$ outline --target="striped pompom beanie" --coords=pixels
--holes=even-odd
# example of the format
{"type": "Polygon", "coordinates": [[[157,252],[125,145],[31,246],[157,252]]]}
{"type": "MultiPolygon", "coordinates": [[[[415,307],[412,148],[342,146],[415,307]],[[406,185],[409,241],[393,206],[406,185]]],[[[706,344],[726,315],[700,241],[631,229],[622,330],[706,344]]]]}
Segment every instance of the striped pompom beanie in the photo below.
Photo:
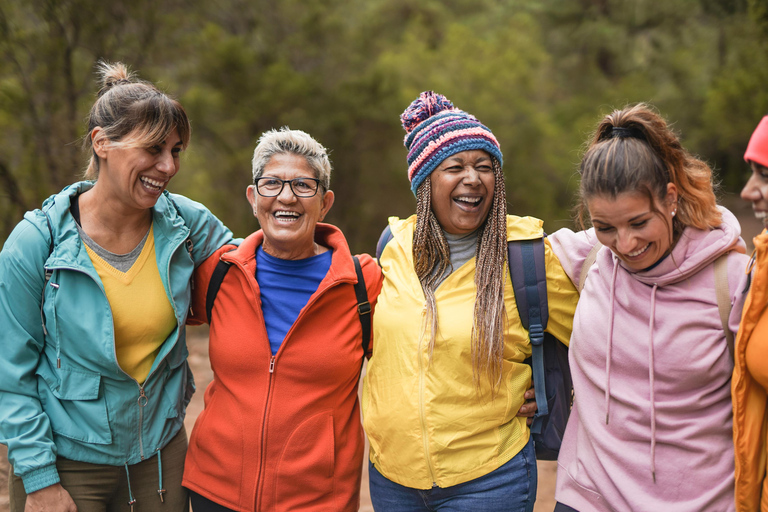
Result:
{"type": "Polygon", "coordinates": [[[414,195],[421,184],[445,159],[459,152],[470,150],[484,150],[502,165],[503,159],[499,144],[491,131],[473,116],[454,107],[451,101],[444,96],[431,91],[424,91],[401,115],[402,125],[407,134],[403,142],[407,149],[408,175],[414,195]]]}

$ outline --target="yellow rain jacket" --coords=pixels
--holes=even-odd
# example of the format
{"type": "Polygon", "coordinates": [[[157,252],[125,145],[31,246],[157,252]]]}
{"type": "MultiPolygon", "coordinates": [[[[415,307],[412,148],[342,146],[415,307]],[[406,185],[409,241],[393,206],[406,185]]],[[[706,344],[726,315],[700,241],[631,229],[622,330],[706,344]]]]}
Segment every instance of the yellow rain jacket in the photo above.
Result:
{"type": "MultiPolygon", "coordinates": [[[[479,392],[474,383],[471,356],[471,340],[475,295],[475,257],[456,269],[436,289],[438,331],[431,362],[429,355],[429,333],[424,334],[425,298],[413,265],[412,242],[416,221],[415,215],[403,220],[393,217],[388,220],[393,236],[380,257],[384,280],[373,323],[373,353],[364,382],[363,397],[364,426],[370,442],[370,458],[378,471],[393,482],[412,488],[450,487],[486,475],[512,459],[526,444],[530,435],[525,418],[515,417],[531,383],[531,369],[523,361],[531,355],[529,336],[520,323],[508,270],[505,291],[507,324],[502,381],[494,396],[487,378],[483,378],[479,392]]],[[[547,242],[545,246],[549,319],[547,330],[565,344],[569,341],[578,294],[547,242]]],[[[507,216],[508,240],[536,239],[542,236],[542,220],[507,216]]]]}

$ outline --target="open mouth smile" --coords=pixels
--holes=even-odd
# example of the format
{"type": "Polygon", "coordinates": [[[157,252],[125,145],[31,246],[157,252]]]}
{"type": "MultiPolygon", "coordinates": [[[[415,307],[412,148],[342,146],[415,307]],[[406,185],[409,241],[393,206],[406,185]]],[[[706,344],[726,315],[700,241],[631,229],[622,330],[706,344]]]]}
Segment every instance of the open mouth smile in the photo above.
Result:
{"type": "Polygon", "coordinates": [[[301,215],[300,213],[293,211],[285,211],[281,210],[273,213],[273,217],[280,222],[284,222],[288,223],[297,221],[301,215]]]}
{"type": "Polygon", "coordinates": [[[630,258],[636,258],[640,256],[647,251],[651,244],[647,244],[639,250],[629,253],[625,254],[630,258]]]}
{"type": "Polygon", "coordinates": [[[453,202],[462,208],[471,210],[477,208],[482,203],[483,199],[482,197],[472,196],[458,196],[453,198],[453,202]]]}
{"type": "Polygon", "coordinates": [[[153,193],[158,193],[162,190],[165,185],[165,182],[156,180],[143,176],[142,175],[139,179],[145,189],[146,189],[153,193]]]}

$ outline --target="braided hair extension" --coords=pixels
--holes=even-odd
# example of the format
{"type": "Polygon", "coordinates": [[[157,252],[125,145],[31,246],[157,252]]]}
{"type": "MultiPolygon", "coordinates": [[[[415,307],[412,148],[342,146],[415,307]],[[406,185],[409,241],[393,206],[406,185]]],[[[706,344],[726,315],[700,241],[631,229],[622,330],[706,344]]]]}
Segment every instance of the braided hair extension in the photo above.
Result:
{"type": "Polygon", "coordinates": [[[424,292],[426,304],[426,313],[419,343],[420,346],[428,325],[430,330],[429,345],[429,356],[431,361],[438,326],[437,324],[436,303],[434,291],[438,280],[450,266],[450,251],[442,229],[431,208],[431,180],[428,176],[417,189],[417,205],[416,209],[417,219],[413,240],[413,251],[414,269],[424,292]]]}
{"type": "MultiPolygon", "coordinates": [[[[501,383],[504,343],[504,333],[507,319],[504,298],[507,260],[506,199],[503,173],[500,162],[493,157],[493,167],[495,182],[493,199],[488,216],[480,229],[476,254],[476,269],[475,278],[476,292],[471,340],[473,376],[478,389],[483,375],[487,376],[495,393],[501,383]]],[[[439,279],[450,266],[450,251],[442,229],[431,209],[431,182],[428,176],[417,190],[417,220],[413,240],[414,268],[423,290],[426,302],[426,314],[420,342],[429,329],[429,352],[431,361],[438,327],[434,290],[439,279]]]]}
{"type": "Polygon", "coordinates": [[[507,318],[504,299],[504,291],[507,272],[507,247],[506,196],[503,172],[499,162],[493,158],[493,167],[495,179],[494,196],[489,214],[480,234],[476,256],[476,272],[475,277],[476,293],[472,339],[473,372],[476,384],[479,384],[482,373],[487,375],[495,392],[501,382],[504,347],[505,343],[504,336],[507,318]]]}

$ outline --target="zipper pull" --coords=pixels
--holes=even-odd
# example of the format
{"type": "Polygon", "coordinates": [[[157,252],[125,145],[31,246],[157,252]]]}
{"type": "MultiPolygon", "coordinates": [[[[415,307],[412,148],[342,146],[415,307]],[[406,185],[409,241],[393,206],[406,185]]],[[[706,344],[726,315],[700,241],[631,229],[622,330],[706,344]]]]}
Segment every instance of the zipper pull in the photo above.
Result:
{"type": "Polygon", "coordinates": [[[272,356],[270,361],[269,372],[271,374],[272,374],[274,370],[275,360],[275,356],[272,356]]]}
{"type": "Polygon", "coordinates": [[[145,393],[142,385],[140,388],[140,395],[137,401],[139,406],[143,408],[144,407],[146,406],[148,402],[148,398],[145,393]]]}

